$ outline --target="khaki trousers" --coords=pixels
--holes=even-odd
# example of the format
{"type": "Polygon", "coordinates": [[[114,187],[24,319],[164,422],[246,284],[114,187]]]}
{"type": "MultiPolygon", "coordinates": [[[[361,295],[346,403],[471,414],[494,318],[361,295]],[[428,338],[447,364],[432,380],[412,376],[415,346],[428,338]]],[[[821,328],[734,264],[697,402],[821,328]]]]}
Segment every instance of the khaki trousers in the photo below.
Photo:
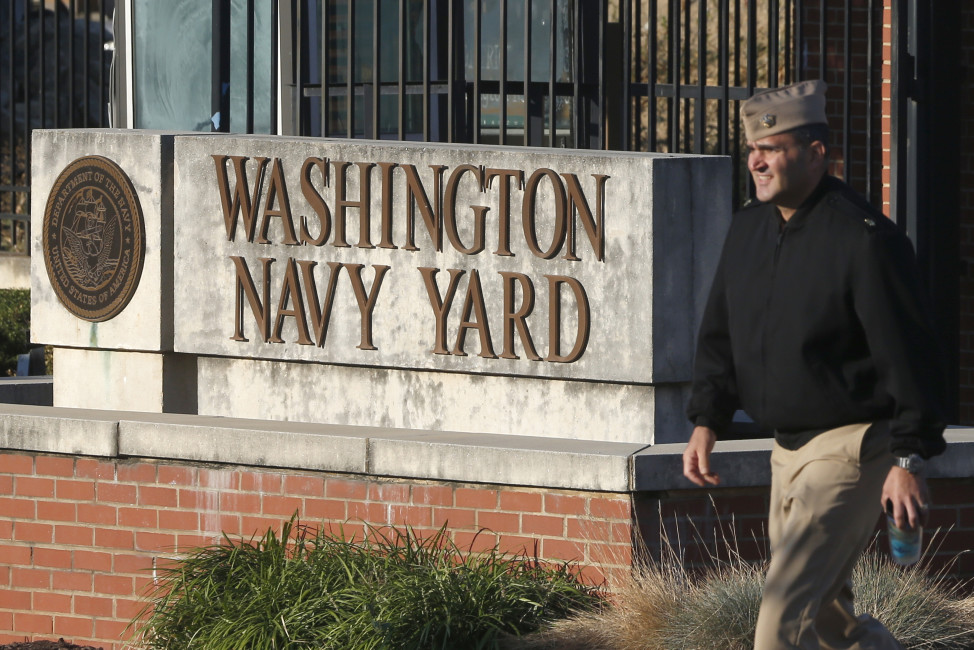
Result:
{"type": "Polygon", "coordinates": [[[844,426],[822,433],[794,452],[775,443],[771,457],[772,477],[769,531],[771,558],[757,624],[754,650],[903,650],[901,646],[879,622],[867,615],[855,617],[850,581],[852,570],[870,538],[881,510],[880,499],[884,482],[892,464],[886,436],[865,436],[870,424],[844,426]]]}

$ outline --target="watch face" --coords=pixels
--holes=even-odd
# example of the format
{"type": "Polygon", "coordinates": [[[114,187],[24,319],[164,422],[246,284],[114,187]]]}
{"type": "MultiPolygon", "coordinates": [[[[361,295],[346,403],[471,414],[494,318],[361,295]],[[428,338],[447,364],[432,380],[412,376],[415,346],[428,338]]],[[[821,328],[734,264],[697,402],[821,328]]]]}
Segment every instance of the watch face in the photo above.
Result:
{"type": "Polygon", "coordinates": [[[902,468],[903,468],[912,473],[917,473],[921,471],[924,465],[924,460],[918,454],[912,454],[906,457],[897,457],[897,465],[902,468]]]}

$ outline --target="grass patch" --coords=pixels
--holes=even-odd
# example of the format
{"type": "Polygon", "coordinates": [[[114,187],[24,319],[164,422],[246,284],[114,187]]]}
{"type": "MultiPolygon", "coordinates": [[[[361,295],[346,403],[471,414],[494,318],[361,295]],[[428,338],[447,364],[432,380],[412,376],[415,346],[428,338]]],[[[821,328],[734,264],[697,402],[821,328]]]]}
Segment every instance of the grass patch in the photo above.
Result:
{"type": "MultiPolygon", "coordinates": [[[[767,563],[747,563],[733,548],[723,553],[724,561],[712,556],[712,567],[700,574],[689,571],[671,546],[665,545],[661,561],[640,561],[629,578],[611,586],[612,604],[599,610],[577,613],[518,640],[511,648],[526,650],[751,650],[767,563]]],[[[883,623],[907,650],[970,650],[974,645],[974,597],[963,597],[964,586],[949,581],[945,570],[932,573],[925,561],[906,569],[894,565],[887,556],[871,547],[863,556],[852,577],[858,612],[868,612],[883,623]]]]}
{"type": "Polygon", "coordinates": [[[733,548],[724,551],[722,560],[711,554],[711,568],[701,573],[687,569],[675,545],[664,542],[659,560],[652,560],[645,552],[636,560],[630,576],[608,586],[612,594],[610,604],[599,610],[576,613],[518,641],[512,648],[520,650],[751,650],[766,565],[749,563],[733,548]]]}
{"type": "Polygon", "coordinates": [[[945,569],[931,575],[922,562],[905,569],[895,566],[886,556],[874,552],[863,555],[853,574],[854,591],[858,608],[883,622],[893,635],[906,649],[951,650],[968,650],[974,646],[974,597],[965,597],[966,584],[950,581],[945,569]]]}
{"type": "Polygon", "coordinates": [[[271,529],[260,540],[225,540],[224,544],[202,548],[162,569],[144,611],[131,625],[142,648],[173,648],[217,650],[234,648],[371,650],[376,649],[489,649],[502,647],[506,640],[538,629],[542,623],[594,607],[600,600],[600,590],[580,583],[571,563],[551,565],[523,555],[504,555],[495,548],[485,553],[467,553],[449,539],[444,528],[423,539],[410,529],[368,527],[366,539],[357,541],[296,525],[293,517],[277,536],[271,529]]]}

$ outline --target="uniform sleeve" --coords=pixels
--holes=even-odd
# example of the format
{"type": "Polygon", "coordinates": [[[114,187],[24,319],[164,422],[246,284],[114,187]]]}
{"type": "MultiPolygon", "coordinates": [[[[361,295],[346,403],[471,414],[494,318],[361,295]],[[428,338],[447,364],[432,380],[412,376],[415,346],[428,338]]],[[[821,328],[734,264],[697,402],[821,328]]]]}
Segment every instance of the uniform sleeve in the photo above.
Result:
{"type": "Polygon", "coordinates": [[[730,340],[725,282],[726,244],[712,284],[698,335],[691,395],[687,410],[688,418],[698,426],[706,426],[714,430],[720,438],[730,424],[733,414],[740,407],[735,376],[733,355],[730,340]]]}
{"type": "Polygon", "coordinates": [[[942,453],[945,448],[943,404],[945,378],[943,357],[926,310],[912,246],[907,238],[895,230],[871,232],[866,239],[865,250],[859,258],[853,285],[857,313],[863,325],[871,353],[877,365],[880,382],[894,402],[894,411],[890,426],[892,436],[891,451],[901,457],[915,452],[927,458],[942,453]]]}

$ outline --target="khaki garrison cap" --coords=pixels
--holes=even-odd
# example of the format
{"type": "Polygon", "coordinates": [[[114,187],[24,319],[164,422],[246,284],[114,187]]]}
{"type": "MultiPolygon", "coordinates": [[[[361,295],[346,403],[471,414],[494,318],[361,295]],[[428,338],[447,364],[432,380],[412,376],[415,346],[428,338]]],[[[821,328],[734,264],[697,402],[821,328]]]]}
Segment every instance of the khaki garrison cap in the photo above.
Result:
{"type": "Polygon", "coordinates": [[[746,140],[751,141],[781,133],[803,126],[814,124],[827,124],[825,109],[826,102],[825,93],[828,86],[821,80],[810,80],[783,87],[761,91],[743,103],[741,107],[741,117],[744,125],[746,140]]]}

